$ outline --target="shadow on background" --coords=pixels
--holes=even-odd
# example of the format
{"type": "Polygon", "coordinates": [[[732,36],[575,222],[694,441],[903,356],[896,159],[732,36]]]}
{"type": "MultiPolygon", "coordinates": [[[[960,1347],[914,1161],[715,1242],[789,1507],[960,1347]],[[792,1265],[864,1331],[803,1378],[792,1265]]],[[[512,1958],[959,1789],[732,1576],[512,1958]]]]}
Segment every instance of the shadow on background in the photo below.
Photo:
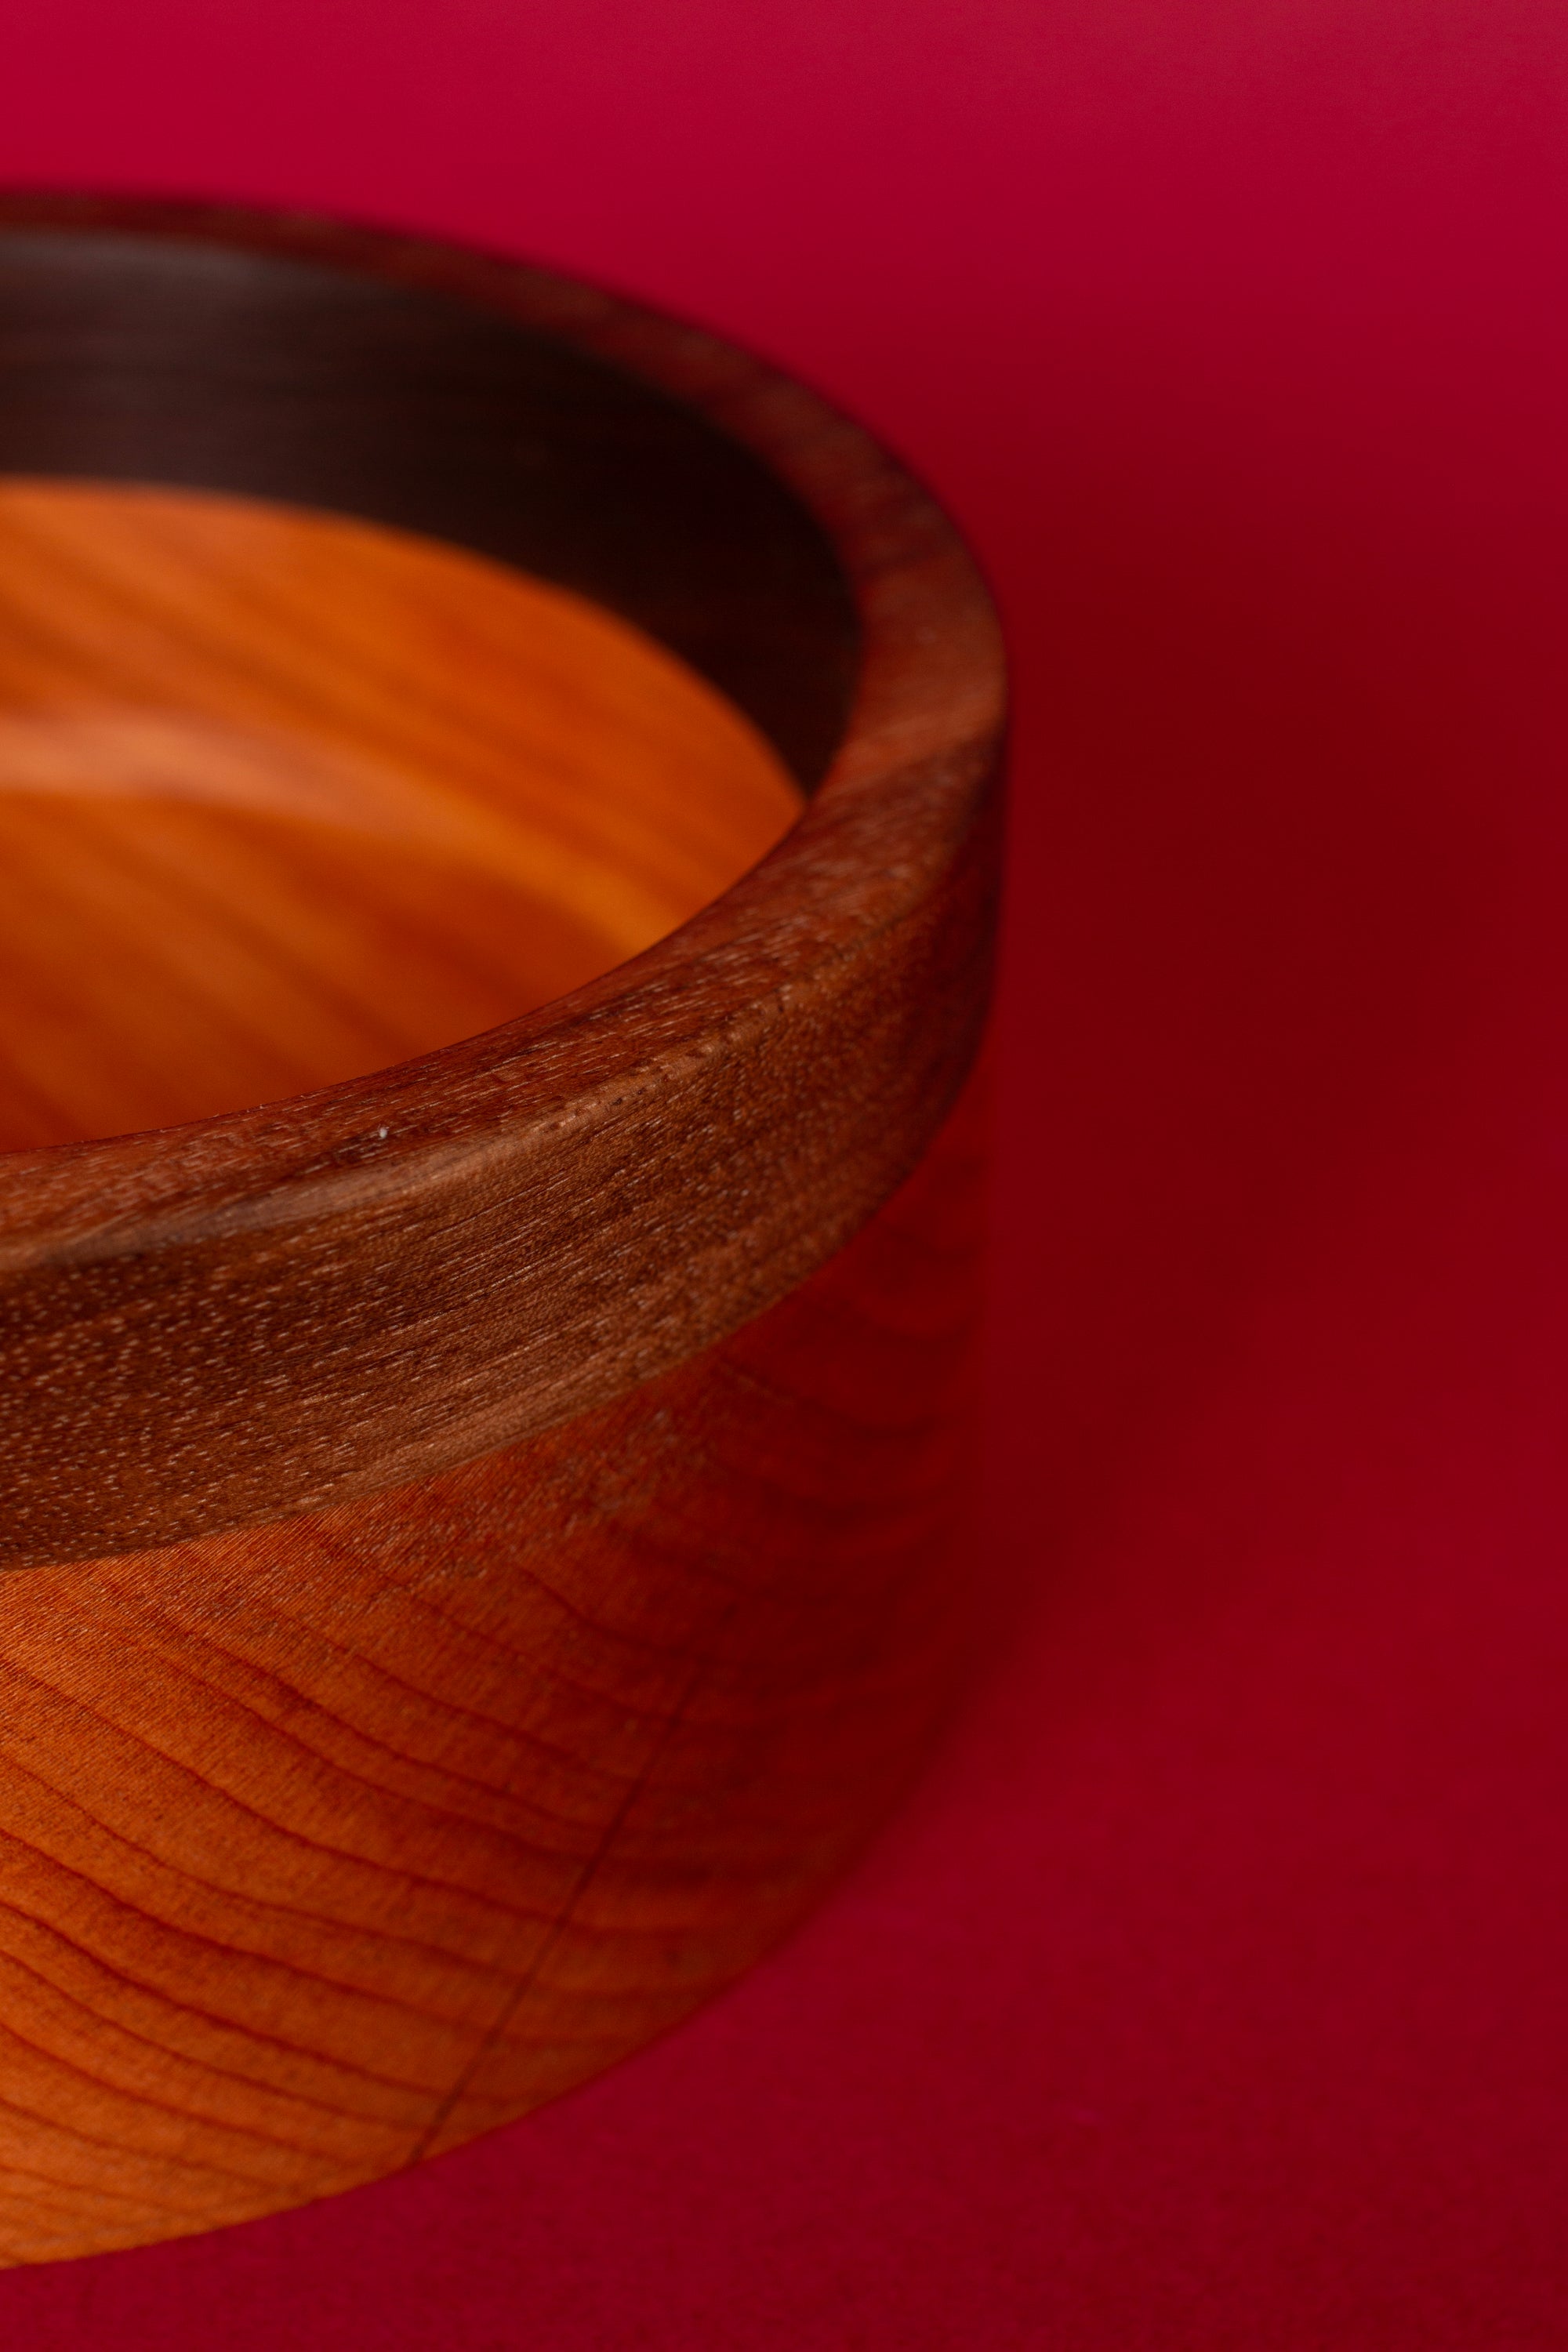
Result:
{"type": "Polygon", "coordinates": [[[1477,618],[1457,593],[1455,555],[1427,531],[1381,548],[1359,483],[1320,461],[1282,501],[1258,478],[1274,449],[1173,448],[1154,436],[1140,464],[1037,462],[1039,559],[1004,602],[1017,660],[1012,895],[1000,1013],[995,1261],[1008,1270],[993,1300],[988,1417],[993,1552],[1030,1583],[1184,1424],[1228,1357],[1249,1297],[1328,1226],[1384,1140],[1441,1101],[1441,1072],[1489,986],[1510,855],[1474,793],[1489,682],[1476,679],[1477,618]]]}

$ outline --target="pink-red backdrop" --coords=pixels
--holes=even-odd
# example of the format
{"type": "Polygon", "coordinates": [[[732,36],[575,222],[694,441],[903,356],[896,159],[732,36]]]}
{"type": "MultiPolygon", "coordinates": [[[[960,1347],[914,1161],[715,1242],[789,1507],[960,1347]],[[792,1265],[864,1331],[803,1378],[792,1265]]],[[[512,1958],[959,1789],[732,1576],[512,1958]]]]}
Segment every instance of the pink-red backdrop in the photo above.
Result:
{"type": "Polygon", "coordinates": [[[1009,615],[1020,705],[988,1496],[976,1557],[1020,1571],[1028,1613],[955,1740],[854,1883],[788,1949],[688,2030],[550,2113],[397,2182],[206,2241],[0,2279],[0,2330],[29,2352],[1358,2352],[1568,2344],[1567,1775],[1568,800],[1563,770],[1568,18],[1559,0],[36,0],[9,17],[0,103],[6,178],[279,199],[476,238],[596,275],[741,336],[814,379],[901,446],[973,531],[1009,615]]]}

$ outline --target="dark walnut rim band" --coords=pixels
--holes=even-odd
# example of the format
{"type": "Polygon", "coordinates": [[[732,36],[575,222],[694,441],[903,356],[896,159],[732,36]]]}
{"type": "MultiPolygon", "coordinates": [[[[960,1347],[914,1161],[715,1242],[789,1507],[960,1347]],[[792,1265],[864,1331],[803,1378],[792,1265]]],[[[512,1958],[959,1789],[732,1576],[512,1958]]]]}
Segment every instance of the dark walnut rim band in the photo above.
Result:
{"type": "MultiPolygon", "coordinates": [[[[18,1566],[128,1552],[268,1521],[414,1479],[540,1432],[696,1354],[784,1296],[843,1244],[912,1169],[955,1097],[974,1054],[990,987],[1004,670],[994,612],[969,556],[931,498],[863,432],[804,389],[711,336],[531,267],[299,216],[114,200],[16,195],[0,202],[0,280],[5,248],[227,255],[250,272],[344,273],[424,316],[504,323],[594,366],[596,381],[656,387],[720,449],[750,451],[829,546],[859,623],[849,711],[802,822],[732,889],[649,951],[536,1013],[424,1057],[289,1101],[174,1129],[0,1158],[0,1564],[18,1566]]],[[[737,653],[733,683],[810,781],[812,745],[788,740],[792,709],[806,722],[832,664],[806,558],[778,555],[777,677],[766,641],[737,653]]],[[[50,436],[75,410],[57,391],[0,444],[0,470],[137,471],[135,435],[95,458],[90,432],[62,455],[50,436]]],[[[248,488],[231,467],[153,454],[147,474],[248,488]]],[[[70,331],[86,366],[113,360],[113,333],[95,313],[70,331]]],[[[314,500],[320,484],[284,450],[265,486],[314,500]]],[[[49,347],[54,320],[14,336],[21,379],[49,347]]],[[[177,384],[142,411],[181,414],[177,384]]]]}

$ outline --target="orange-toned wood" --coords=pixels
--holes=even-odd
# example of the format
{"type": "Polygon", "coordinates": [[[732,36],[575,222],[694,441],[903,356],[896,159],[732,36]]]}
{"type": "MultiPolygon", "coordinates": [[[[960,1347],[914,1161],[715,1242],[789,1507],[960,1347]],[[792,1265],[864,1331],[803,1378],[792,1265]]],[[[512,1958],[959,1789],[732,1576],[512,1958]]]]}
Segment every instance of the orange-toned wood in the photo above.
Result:
{"type": "MultiPolygon", "coordinates": [[[[344,987],[355,892],[382,927],[354,984],[375,1018],[430,1018],[429,1049],[276,1099],[161,1128],[0,1151],[0,2259],[35,2261],[199,2230],[376,2177],[521,2113],[639,2046],[731,1977],[816,1901],[910,1772],[952,1684],[963,1581],[953,1554],[976,1286],[977,1106],[963,1091],[984,1018],[996,875],[1001,666],[992,608],[950,526],[876,446],[804,392],[700,334],[514,266],[309,223],[46,197],[0,205],[0,517],[32,553],[7,576],[11,856],[35,818],[96,843],[58,887],[102,894],[98,946],[128,965],[171,944],[123,874],[261,871],[188,967],[207,1019],[265,1015],[269,1051],[323,1053],[329,1023],[233,943],[267,901],[279,956],[344,987]],[[623,954],[638,891],[650,944],[474,1036],[411,973],[470,919],[498,988],[551,983],[541,910],[623,954]],[[472,656],[480,603],[556,649],[529,673],[472,656]],[[543,741],[579,780],[559,799],[531,762],[543,741]],[[581,689],[570,719],[541,719],[565,675],[581,689]],[[811,796],[802,814],[756,727],[811,796]],[[428,619],[461,609],[461,655],[428,619]]],[[[43,1058],[50,1116],[99,1117],[148,1076],[196,1066],[71,962],[34,909],[26,950],[84,990],[68,1054],[43,1058]]]]}
{"type": "Polygon", "coordinates": [[[776,752],[724,698],[653,640],[584,599],[465,551],[363,521],[197,491],[0,478],[0,1150],[167,1125],[304,1092],[444,1045],[541,1005],[643,950],[717,897],[768,850],[801,813],[801,796],[776,752]]]}
{"type": "Polygon", "coordinates": [[[579,2083],[687,2014],[808,1910],[895,1795],[927,1738],[955,1664],[952,1525],[961,1489],[976,1271],[978,1137],[957,1129],[886,1210],[800,1292],[710,1354],[541,1439],[365,1504],[135,1557],[19,1574],[0,1592],[0,2261],[35,2262],[199,2230],[329,2193],[452,2146],[579,2083]]]}

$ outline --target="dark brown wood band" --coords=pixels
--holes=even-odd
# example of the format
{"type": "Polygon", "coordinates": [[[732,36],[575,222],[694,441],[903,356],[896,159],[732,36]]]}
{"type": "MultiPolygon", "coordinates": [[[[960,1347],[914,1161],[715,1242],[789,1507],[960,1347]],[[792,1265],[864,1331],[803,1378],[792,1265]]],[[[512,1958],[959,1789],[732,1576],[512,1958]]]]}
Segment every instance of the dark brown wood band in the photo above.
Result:
{"type": "MultiPolygon", "coordinates": [[[[0,273],[6,234],[176,242],[349,273],[529,331],[653,386],[757,458],[825,537],[853,593],[860,635],[853,705],[817,793],[795,832],[719,902],[638,959],[541,1012],[405,1066],[258,1111],[0,1160],[0,1561],[19,1566],[142,1549],[297,1514],[450,1466],[602,1403],[703,1349],[786,1294],[857,1230],[916,1163],[970,1066],[985,1008],[998,860],[996,780],[1005,682],[994,611],[962,543],[924,492],[863,433],[801,388],[708,335],[516,264],[321,223],[190,207],[30,196],[0,205],[0,273]]],[[[826,706],[842,627],[807,540],[769,524],[776,641],[731,642],[710,614],[664,614],[661,633],[767,713],[826,706]]],[[[569,510],[552,515],[556,576],[574,578],[569,510]]],[[[40,469],[37,443],[0,436],[0,467],[40,469]]],[[[724,548],[745,543],[725,526],[704,594],[722,604],[724,548]]],[[[635,565],[613,551],[622,608],[637,611],[635,565]]],[[[291,495],[321,495],[307,453],[291,495]]],[[[814,764],[808,730],[789,750],[803,774],[814,764]]],[[[657,581],[640,617],[660,627],[657,581]]]]}

